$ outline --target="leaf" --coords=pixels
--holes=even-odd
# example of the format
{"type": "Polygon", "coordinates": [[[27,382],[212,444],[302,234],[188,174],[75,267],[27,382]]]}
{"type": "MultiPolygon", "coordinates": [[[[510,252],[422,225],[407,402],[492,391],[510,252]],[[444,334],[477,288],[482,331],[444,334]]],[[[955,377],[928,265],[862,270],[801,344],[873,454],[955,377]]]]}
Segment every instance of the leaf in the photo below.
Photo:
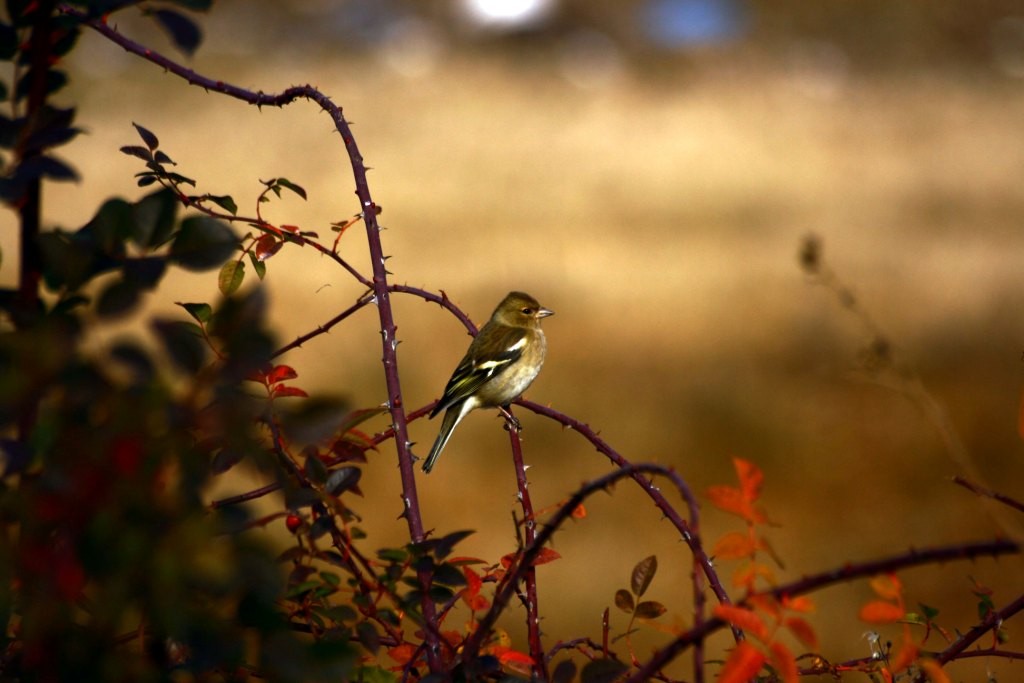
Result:
{"type": "Polygon", "coordinates": [[[194,374],[199,372],[206,363],[206,347],[201,338],[201,332],[195,324],[179,321],[155,321],[153,327],[175,365],[186,373],[194,374]]]}
{"type": "Polygon", "coordinates": [[[810,597],[804,596],[791,597],[784,595],[781,601],[784,608],[788,610],[804,613],[810,613],[815,611],[815,606],[813,601],[810,597]]]}
{"type": "Polygon", "coordinates": [[[291,182],[285,178],[276,178],[275,184],[288,189],[295,193],[305,200],[307,197],[306,191],[300,186],[291,182]]]}
{"type": "Polygon", "coordinates": [[[200,323],[208,323],[213,314],[213,309],[209,304],[203,303],[183,303],[177,302],[177,305],[183,307],[194,319],[200,323]]]}
{"type": "Polygon", "coordinates": [[[343,466],[331,472],[326,481],[325,487],[330,494],[336,496],[356,486],[361,478],[361,469],[351,466],[343,466]]]}
{"type": "Polygon", "coordinates": [[[121,152],[127,155],[136,157],[148,162],[154,161],[152,153],[148,148],[140,146],[130,145],[120,147],[121,152]]]}
{"type": "Polygon", "coordinates": [[[767,627],[760,616],[751,610],[734,605],[719,604],[714,609],[713,613],[717,617],[740,629],[748,632],[763,640],[767,638],[768,632],[767,627]]]}
{"type": "Polygon", "coordinates": [[[635,613],[638,618],[647,619],[654,619],[659,617],[667,611],[667,608],[659,602],[655,601],[644,601],[637,604],[635,613]]]}
{"type": "Polygon", "coordinates": [[[285,365],[276,365],[267,373],[266,380],[267,384],[273,384],[288,380],[297,378],[298,374],[292,367],[285,365]]]}
{"type": "Polygon", "coordinates": [[[371,654],[376,654],[380,647],[380,636],[376,628],[368,621],[363,621],[356,625],[356,633],[359,641],[371,654]]]}
{"type": "Polygon", "coordinates": [[[561,558],[561,555],[556,551],[550,548],[546,547],[541,549],[535,558],[532,564],[533,567],[552,562],[561,558]]]}
{"type": "Polygon", "coordinates": [[[248,254],[250,261],[253,266],[255,272],[260,280],[263,280],[266,273],[266,266],[264,262],[257,259],[253,251],[249,250],[248,254]]]}
{"type": "Polygon", "coordinates": [[[866,622],[874,624],[880,624],[897,622],[903,618],[905,614],[904,608],[896,604],[889,602],[879,600],[875,600],[868,603],[861,608],[858,615],[860,619],[866,622]]]}
{"type": "Polygon", "coordinates": [[[328,474],[328,470],[322,461],[314,454],[306,458],[305,472],[310,481],[316,484],[322,484],[327,480],[328,474]]]}
{"type": "Polygon", "coordinates": [[[175,11],[163,9],[148,12],[169,35],[176,47],[189,56],[193,55],[196,49],[202,41],[202,33],[197,24],[187,17],[175,11]]]}
{"type": "Polygon", "coordinates": [[[621,674],[627,670],[627,665],[617,660],[607,658],[603,659],[598,659],[588,662],[583,668],[581,674],[581,683],[611,683],[617,679],[621,674]]]}
{"type": "Polygon", "coordinates": [[[161,257],[148,257],[142,258],[130,259],[124,262],[123,271],[125,280],[130,282],[142,289],[152,290],[156,288],[166,271],[166,260],[161,257]]]}
{"type": "Polygon", "coordinates": [[[231,196],[220,196],[208,195],[204,198],[208,199],[233,215],[237,215],[237,205],[231,196]]]}
{"type": "Polygon", "coordinates": [[[798,641],[799,640],[808,650],[815,651],[819,650],[819,644],[817,636],[812,626],[805,620],[799,617],[789,617],[785,619],[784,624],[798,641]]]}
{"type": "Polygon", "coordinates": [[[939,662],[931,658],[922,658],[917,662],[932,683],[951,683],[951,680],[944,670],[939,662]]]}
{"type": "Polygon", "coordinates": [[[308,398],[308,393],[304,390],[298,387],[290,386],[282,384],[276,384],[271,390],[273,398],[296,397],[308,398]]]}
{"type": "Polygon", "coordinates": [[[733,458],[734,466],[738,476],[741,490],[745,499],[752,503],[759,499],[764,476],[762,471],[755,465],[751,462],[740,458],[733,458]]]}
{"type": "Polygon", "coordinates": [[[273,235],[268,234],[264,234],[257,240],[254,250],[256,260],[262,262],[267,260],[280,250],[284,242],[276,239],[273,235]]]}
{"type": "Polygon", "coordinates": [[[223,474],[240,462],[245,457],[245,453],[239,450],[227,448],[222,448],[214,457],[212,461],[211,468],[214,474],[223,474]]]}
{"type": "Polygon", "coordinates": [[[730,560],[750,557],[754,555],[758,547],[757,541],[749,533],[731,532],[723,536],[716,542],[711,551],[711,556],[718,560],[730,560]]]}
{"type": "Polygon", "coordinates": [[[140,289],[135,283],[124,280],[117,280],[106,287],[101,293],[97,301],[96,311],[99,316],[110,319],[123,316],[131,312],[137,306],[140,296],[140,289]]]}
{"type": "Polygon", "coordinates": [[[746,683],[753,678],[761,669],[767,657],[747,641],[741,641],[732,651],[717,679],[717,683],[746,683]]]}
{"type": "Polygon", "coordinates": [[[571,683],[575,677],[577,667],[572,660],[567,659],[560,662],[555,667],[551,677],[551,683],[571,683]]]}
{"type": "Polygon", "coordinates": [[[66,163],[54,157],[45,155],[36,156],[23,160],[17,168],[16,174],[19,180],[26,181],[44,178],[59,181],[77,181],[79,177],[77,172],[66,163]]]}
{"type": "Polygon", "coordinates": [[[771,653],[772,664],[784,683],[798,683],[800,677],[795,657],[786,645],[778,641],[774,641],[769,644],[769,649],[771,653]]]}
{"type": "Polygon", "coordinates": [[[139,134],[144,143],[150,151],[154,151],[158,148],[159,144],[158,138],[149,130],[138,124],[133,122],[132,124],[139,134]]]}
{"type": "Polygon", "coordinates": [[[881,598],[891,601],[895,601],[901,598],[903,590],[902,584],[898,577],[894,574],[887,574],[874,577],[870,580],[869,584],[873,591],[881,598]]]}
{"type": "Polygon", "coordinates": [[[218,287],[223,295],[229,296],[239,289],[244,279],[245,269],[244,261],[239,260],[229,260],[222,266],[218,276],[218,287]]]}
{"type": "Polygon", "coordinates": [[[632,614],[635,606],[631,593],[624,589],[619,589],[615,595],[615,605],[624,612],[632,614]]]}
{"type": "Polygon", "coordinates": [[[132,221],[131,238],[140,247],[150,249],[157,247],[165,243],[170,237],[174,227],[179,201],[175,193],[167,188],[162,188],[138,200],[132,206],[132,221]]]}
{"type": "Polygon", "coordinates": [[[651,555],[637,563],[632,571],[631,578],[631,588],[634,594],[641,597],[646,591],[654,577],[657,571],[657,559],[655,555],[651,555]]]}
{"type": "Polygon", "coordinates": [[[218,220],[204,216],[199,216],[184,219],[171,245],[170,258],[187,270],[199,271],[208,270],[219,266],[235,253],[238,243],[237,238],[228,226],[218,220]]]}

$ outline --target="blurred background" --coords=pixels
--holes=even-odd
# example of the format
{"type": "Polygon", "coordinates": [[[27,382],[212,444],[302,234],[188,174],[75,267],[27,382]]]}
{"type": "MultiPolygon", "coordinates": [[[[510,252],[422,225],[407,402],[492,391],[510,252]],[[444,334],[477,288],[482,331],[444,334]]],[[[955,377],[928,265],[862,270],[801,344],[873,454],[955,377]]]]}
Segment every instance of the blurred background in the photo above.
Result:
{"type": "MultiPolygon", "coordinates": [[[[891,343],[895,354],[940,404],[982,483],[1024,499],[1024,451],[1018,431],[1024,343],[1024,11],[1018,2],[768,2],[764,0],[307,0],[288,3],[220,0],[201,21],[206,41],[187,64],[204,75],[268,93],[308,81],[344,107],[368,166],[394,281],[443,291],[481,324],[507,290],[524,289],[558,314],[546,321],[549,362],[527,396],[587,422],[627,458],[674,466],[696,491],[734,481],[731,457],[746,457],[766,470],[764,504],[776,527],[765,532],[784,563],[778,581],[904,550],[1019,533],[1020,517],[997,520],[977,498],[949,481],[963,470],[920,405],[864,370],[862,352],[872,333],[799,268],[797,254],[804,235],[819,235],[828,261],[891,343]]],[[[263,179],[281,175],[308,189],[308,202],[289,196],[262,209],[269,220],[333,236],[328,225],[358,212],[348,161],[327,117],[305,103],[260,111],[189,86],[88,33],[70,65],[79,122],[89,132],[63,151],[84,177],[78,185],[50,186],[48,225],[81,226],[107,195],[141,196],[131,176],[141,168],[117,147],[138,142],[131,121],[150,128],[200,193],[230,194],[250,216],[263,179]]],[[[563,559],[538,570],[545,642],[600,633],[600,616],[639,559],[656,553],[662,567],[647,596],[670,607],[660,623],[691,624],[688,552],[646,498],[627,483],[587,504],[588,515],[555,537],[563,559]]],[[[476,529],[458,552],[493,562],[514,548],[515,482],[505,433],[494,413],[478,412],[462,423],[433,474],[418,479],[425,524],[439,532],[476,529]]],[[[340,392],[362,407],[385,399],[375,313],[366,311],[286,357],[309,392],[340,392]]],[[[268,262],[272,314],[283,343],[324,323],[363,293],[357,282],[311,250],[288,248],[268,262]]],[[[470,339],[455,318],[417,299],[395,295],[403,386],[410,409],[437,398],[470,339]]],[[[903,572],[909,601],[939,608],[941,625],[964,630],[977,618],[972,578],[993,587],[997,607],[1020,594],[1022,562],[1012,558],[903,572]]],[[[546,509],[610,467],[583,439],[520,409],[534,506],[546,509]]],[[[394,450],[385,446],[365,467],[360,501],[369,550],[405,542],[394,450]]],[[[855,610],[872,595],[864,581],[815,594],[823,656],[836,661],[870,654],[855,610]]],[[[214,273],[182,276],[163,290],[182,300],[211,301],[217,297],[214,273]]],[[[122,12],[115,21],[128,35],[170,55],[169,41],[141,17],[122,12]]],[[[957,681],[1021,668],[981,659],[950,668],[957,681]]],[[[742,523],[704,505],[703,534],[708,543],[742,523]]],[[[341,252],[358,269],[369,272],[360,226],[344,235],[341,252]]],[[[422,456],[436,434],[437,421],[410,427],[422,456]]],[[[640,657],[668,636],[645,628],[633,641],[640,657]]],[[[211,498],[261,482],[251,472],[226,482],[211,498]]],[[[503,622],[523,648],[521,618],[503,622]]],[[[613,608],[613,632],[622,633],[628,618],[613,608]]],[[[173,301],[158,300],[152,309],[173,312],[173,301]]]]}

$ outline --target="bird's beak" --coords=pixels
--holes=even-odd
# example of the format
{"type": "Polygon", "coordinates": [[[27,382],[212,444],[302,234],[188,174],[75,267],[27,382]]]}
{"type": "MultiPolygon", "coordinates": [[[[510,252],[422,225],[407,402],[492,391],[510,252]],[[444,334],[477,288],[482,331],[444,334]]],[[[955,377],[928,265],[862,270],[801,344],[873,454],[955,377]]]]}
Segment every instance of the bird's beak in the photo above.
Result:
{"type": "Polygon", "coordinates": [[[537,318],[544,318],[549,316],[554,315],[554,311],[541,307],[537,312],[537,318]]]}

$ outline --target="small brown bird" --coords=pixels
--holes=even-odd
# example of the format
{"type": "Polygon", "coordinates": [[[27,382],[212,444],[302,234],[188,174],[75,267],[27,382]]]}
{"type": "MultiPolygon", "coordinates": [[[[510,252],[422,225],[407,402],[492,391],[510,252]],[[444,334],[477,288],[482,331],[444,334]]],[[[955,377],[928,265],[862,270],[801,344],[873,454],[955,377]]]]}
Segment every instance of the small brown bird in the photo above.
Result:
{"type": "Polygon", "coordinates": [[[445,410],[440,431],[423,465],[423,471],[429,473],[458,423],[472,410],[483,407],[506,407],[526,390],[537,376],[544,362],[546,353],[546,339],[540,325],[541,318],[553,315],[552,311],[541,306],[533,297],[521,292],[510,292],[495,309],[489,321],[481,328],[447,384],[443,395],[431,413],[430,418],[445,410]]]}

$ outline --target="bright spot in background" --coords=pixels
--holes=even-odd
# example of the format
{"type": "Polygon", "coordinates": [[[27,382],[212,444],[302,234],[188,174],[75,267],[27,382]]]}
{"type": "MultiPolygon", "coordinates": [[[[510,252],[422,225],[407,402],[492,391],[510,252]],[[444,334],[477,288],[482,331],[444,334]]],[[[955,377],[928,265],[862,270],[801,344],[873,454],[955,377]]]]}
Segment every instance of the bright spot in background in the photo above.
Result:
{"type": "Polygon", "coordinates": [[[461,10],[465,18],[473,24],[483,27],[514,29],[525,28],[541,23],[550,16],[555,6],[555,0],[461,0],[461,10]]]}

